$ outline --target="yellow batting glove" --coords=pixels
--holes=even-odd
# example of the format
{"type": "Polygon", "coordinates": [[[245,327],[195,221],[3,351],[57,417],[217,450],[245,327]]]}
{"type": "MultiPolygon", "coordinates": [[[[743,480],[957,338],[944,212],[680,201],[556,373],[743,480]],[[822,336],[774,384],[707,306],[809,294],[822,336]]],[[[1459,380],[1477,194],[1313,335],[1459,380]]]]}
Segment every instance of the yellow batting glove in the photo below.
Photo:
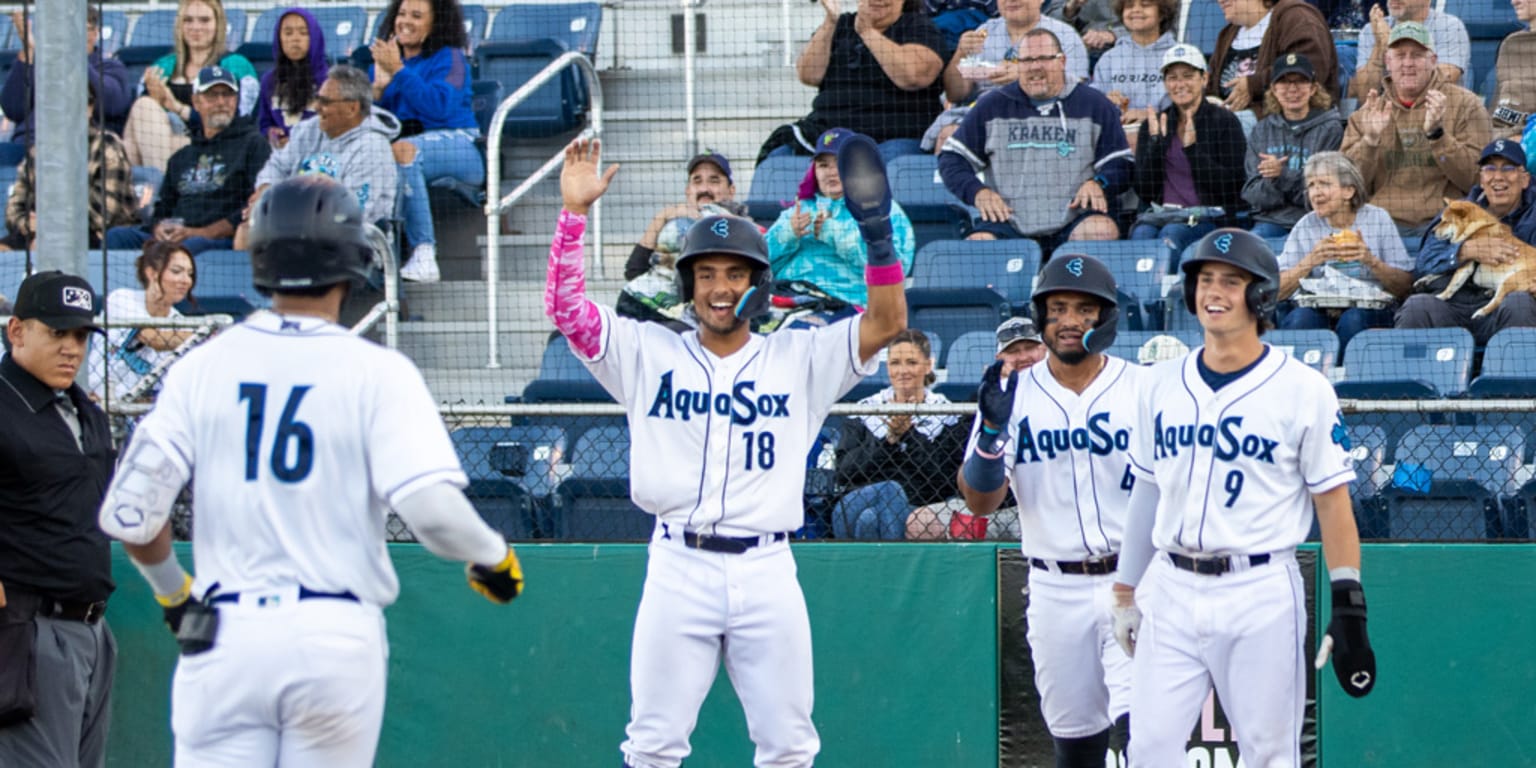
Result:
{"type": "Polygon", "coordinates": [[[175,635],[178,631],[184,614],[192,593],[193,578],[188,574],[183,573],[184,578],[182,585],[176,592],[166,595],[156,594],[155,598],[163,610],[165,623],[175,635]]]}
{"type": "Polygon", "coordinates": [[[503,604],[509,603],[521,593],[523,586],[523,575],[519,561],[513,549],[509,547],[505,558],[495,566],[485,566],[471,563],[466,566],[466,576],[470,588],[494,603],[503,604]]]}

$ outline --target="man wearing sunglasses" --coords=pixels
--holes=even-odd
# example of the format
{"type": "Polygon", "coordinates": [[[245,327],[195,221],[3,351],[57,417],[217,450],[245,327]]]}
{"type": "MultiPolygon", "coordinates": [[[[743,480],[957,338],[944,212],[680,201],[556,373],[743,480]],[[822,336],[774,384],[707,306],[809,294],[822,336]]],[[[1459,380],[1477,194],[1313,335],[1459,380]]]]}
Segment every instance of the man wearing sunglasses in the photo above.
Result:
{"type": "MultiPolygon", "coordinates": [[[[1518,244],[1510,239],[1489,237],[1472,239],[1459,245],[1433,235],[1442,218],[1435,217],[1417,257],[1416,277],[1436,276],[1427,293],[1411,294],[1396,315],[1396,328],[1468,327],[1480,346],[1503,327],[1536,327],[1536,301],[1529,292],[1514,291],[1489,315],[1474,319],[1471,315],[1488,301],[1492,292],[1469,281],[1447,301],[1436,296],[1447,284],[1451,273],[1469,259],[1491,267],[1504,267],[1517,257],[1518,244]]],[[[1481,206],[1512,228],[1514,237],[1527,244],[1536,243],[1536,191],[1531,188],[1525,153],[1517,139],[1497,139],[1489,143],[1479,158],[1478,183],[1465,198],[1481,206]]]]}

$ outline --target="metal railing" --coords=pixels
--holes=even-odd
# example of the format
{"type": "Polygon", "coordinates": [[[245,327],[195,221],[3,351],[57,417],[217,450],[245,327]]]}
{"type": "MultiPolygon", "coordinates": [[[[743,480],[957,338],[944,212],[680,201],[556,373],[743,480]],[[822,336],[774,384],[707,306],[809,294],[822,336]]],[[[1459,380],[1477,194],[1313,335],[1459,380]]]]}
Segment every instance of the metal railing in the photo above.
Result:
{"type": "MultiPolygon", "coordinates": [[[[593,64],[580,52],[568,52],[553,61],[499,104],[490,122],[487,149],[487,192],[484,210],[486,217],[488,369],[500,369],[498,331],[498,298],[500,247],[500,217],[518,200],[563,163],[563,148],[510,192],[502,197],[500,169],[503,125],[510,111],[568,67],[576,66],[587,83],[589,98],[589,122],[578,138],[602,138],[603,91],[593,64]]],[[[602,277],[602,208],[600,199],[591,209],[591,235],[595,248],[589,253],[595,266],[595,277],[602,277]]]]}

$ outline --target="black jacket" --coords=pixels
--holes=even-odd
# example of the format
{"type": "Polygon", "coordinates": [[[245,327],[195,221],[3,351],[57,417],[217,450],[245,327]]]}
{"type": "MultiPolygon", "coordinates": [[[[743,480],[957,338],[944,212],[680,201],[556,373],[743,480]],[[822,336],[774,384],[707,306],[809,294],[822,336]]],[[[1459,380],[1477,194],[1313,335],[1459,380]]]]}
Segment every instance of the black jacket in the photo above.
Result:
{"type": "Polygon", "coordinates": [[[884,481],[896,481],[901,485],[910,504],[921,505],[935,503],[957,495],[956,477],[961,463],[971,421],[962,417],[941,431],[936,439],[929,439],[915,427],[909,430],[894,444],[874,435],[859,418],[850,418],[845,422],[837,451],[836,475],[839,488],[847,489],[884,481]]]}
{"type": "Polygon", "coordinates": [[[270,153],[270,144],[256,130],[253,117],[237,117],[231,125],[210,139],[199,129],[195,130],[190,144],[174,153],[169,159],[157,202],[151,226],[168,217],[180,217],[188,227],[202,227],[221,219],[227,219],[232,226],[238,226],[248,199],[254,190],[255,181],[270,153]]]}
{"type": "MultiPolygon", "coordinates": [[[[1245,179],[1244,163],[1246,144],[1240,120],[1226,109],[1207,103],[1195,111],[1196,145],[1185,148],[1201,205],[1224,207],[1227,216],[1218,223],[1225,226],[1234,223],[1236,212],[1246,207],[1241,195],[1245,179]]],[[[1134,189],[1144,204],[1162,203],[1166,168],[1165,161],[1170,142],[1166,135],[1152,138],[1144,121],[1139,131],[1132,181],[1134,189]]],[[[1171,133],[1176,130],[1177,120],[1176,108],[1171,106],[1163,110],[1171,133]]]]}

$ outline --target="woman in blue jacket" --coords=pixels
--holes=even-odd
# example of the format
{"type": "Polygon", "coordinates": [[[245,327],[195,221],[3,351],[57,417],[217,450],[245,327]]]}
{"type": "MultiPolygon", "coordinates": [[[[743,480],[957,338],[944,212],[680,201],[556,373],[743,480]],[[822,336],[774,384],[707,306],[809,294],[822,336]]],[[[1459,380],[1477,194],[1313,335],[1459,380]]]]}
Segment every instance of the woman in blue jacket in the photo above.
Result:
{"type": "Polygon", "coordinates": [[[414,250],[400,272],[403,279],[419,282],[436,282],[440,277],[435,255],[435,240],[427,194],[427,182],[449,176],[470,185],[480,185],[485,180],[485,162],[475,143],[480,134],[472,108],[470,64],[465,54],[468,41],[458,0],[394,0],[382,16],[371,51],[374,63],[371,71],[375,103],[395,114],[402,123],[402,138],[393,145],[399,169],[405,235],[414,250]]]}

